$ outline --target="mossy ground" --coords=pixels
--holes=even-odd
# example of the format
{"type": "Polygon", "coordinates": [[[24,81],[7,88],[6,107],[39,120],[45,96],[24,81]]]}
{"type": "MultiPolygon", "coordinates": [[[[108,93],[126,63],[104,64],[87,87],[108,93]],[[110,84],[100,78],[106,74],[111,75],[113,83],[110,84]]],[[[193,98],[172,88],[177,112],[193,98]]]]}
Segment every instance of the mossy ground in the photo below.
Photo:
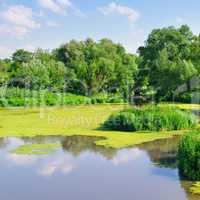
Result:
{"type": "MultiPolygon", "coordinates": [[[[154,140],[168,138],[173,136],[182,134],[188,130],[182,131],[154,132],[124,132],[110,131],[98,130],[102,123],[109,117],[111,113],[116,112],[125,108],[129,107],[129,105],[120,105],[109,104],[105,105],[99,105],[77,106],[71,106],[56,108],[57,107],[35,108],[20,108],[0,109],[0,137],[20,137],[49,136],[55,135],[64,136],[70,136],[77,135],[102,137],[106,138],[96,142],[97,145],[102,145],[107,147],[120,148],[131,146],[154,140]]],[[[189,105],[181,104],[175,105],[187,109],[193,109],[193,104],[191,108],[189,105]]],[[[197,108],[196,104],[194,108],[197,108]]]]}

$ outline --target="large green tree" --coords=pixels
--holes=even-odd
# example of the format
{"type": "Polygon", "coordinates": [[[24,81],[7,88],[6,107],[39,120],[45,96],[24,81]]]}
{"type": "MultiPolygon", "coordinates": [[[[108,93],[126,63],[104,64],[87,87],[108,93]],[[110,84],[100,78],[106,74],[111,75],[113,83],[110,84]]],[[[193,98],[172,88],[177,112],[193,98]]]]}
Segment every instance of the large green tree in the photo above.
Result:
{"type": "Polygon", "coordinates": [[[128,85],[131,86],[134,84],[134,76],[137,70],[137,66],[135,60],[136,56],[126,53],[125,49],[119,44],[114,44],[111,40],[105,39],[100,40],[99,42],[95,42],[91,39],[89,39],[80,42],[73,40],[57,49],[53,52],[56,58],[64,63],[71,75],[72,76],[68,76],[69,80],[69,87],[76,92],[79,90],[80,93],[87,95],[92,95],[103,91],[110,92],[121,92],[127,90],[128,85]]]}
{"type": "Polygon", "coordinates": [[[144,46],[139,48],[139,53],[141,60],[139,67],[140,71],[140,79],[144,79],[148,81],[144,82],[150,87],[154,88],[156,95],[156,99],[158,100],[164,97],[168,99],[172,98],[174,90],[182,84],[190,80],[193,76],[197,74],[197,70],[196,66],[193,61],[191,55],[192,55],[191,48],[193,41],[194,37],[188,26],[184,25],[177,29],[173,27],[158,29],[153,30],[146,41],[144,46]]]}
{"type": "Polygon", "coordinates": [[[27,87],[31,89],[43,89],[47,88],[56,89],[62,90],[65,82],[66,69],[63,63],[62,62],[58,62],[54,60],[42,61],[40,59],[34,58],[29,62],[21,64],[16,72],[15,79],[17,80],[18,86],[25,87],[27,87]]]}
{"type": "Polygon", "coordinates": [[[190,48],[191,52],[191,57],[190,57],[193,63],[198,71],[199,74],[200,72],[200,35],[196,36],[194,36],[193,39],[193,41],[190,48]]]}
{"type": "Polygon", "coordinates": [[[7,83],[9,79],[9,75],[10,63],[11,65],[10,60],[0,60],[0,86],[3,86],[1,85],[7,84],[7,83]]]}

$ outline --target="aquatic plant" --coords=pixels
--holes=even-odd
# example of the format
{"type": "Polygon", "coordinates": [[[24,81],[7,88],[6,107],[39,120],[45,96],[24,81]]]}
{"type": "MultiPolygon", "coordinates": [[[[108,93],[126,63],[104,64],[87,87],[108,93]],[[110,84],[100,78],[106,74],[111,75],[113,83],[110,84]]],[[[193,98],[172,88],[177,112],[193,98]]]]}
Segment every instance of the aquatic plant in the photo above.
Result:
{"type": "Polygon", "coordinates": [[[198,182],[194,183],[190,188],[190,191],[191,193],[200,195],[200,182],[198,182]]]}
{"type": "Polygon", "coordinates": [[[192,128],[196,126],[197,124],[197,118],[191,113],[187,111],[183,111],[179,109],[172,107],[149,106],[145,106],[147,107],[137,108],[132,108],[124,110],[121,111],[113,114],[108,118],[103,125],[103,127],[111,130],[128,131],[142,131],[146,130],[151,131],[162,131],[179,130],[192,128]]]}
{"type": "Polygon", "coordinates": [[[188,134],[182,138],[179,144],[178,156],[179,162],[179,168],[181,175],[191,180],[198,181],[200,180],[200,132],[198,131],[196,131],[189,134],[188,134]]]}
{"type": "Polygon", "coordinates": [[[187,130],[175,131],[149,132],[147,131],[131,133],[123,131],[119,132],[120,131],[99,130],[99,126],[114,112],[118,112],[126,107],[130,107],[127,105],[123,105],[110,104],[106,105],[95,105],[73,106],[68,106],[60,108],[53,107],[37,108],[32,109],[28,108],[24,108],[0,109],[0,137],[24,137],[47,136],[71,136],[73,135],[90,136],[105,138],[95,142],[96,144],[108,147],[121,148],[156,140],[161,139],[173,137],[175,135],[181,135],[189,131],[187,130]]]}
{"type": "Polygon", "coordinates": [[[11,153],[23,155],[24,154],[29,155],[33,154],[37,155],[48,154],[53,152],[57,149],[61,147],[61,144],[28,144],[20,146],[18,148],[12,151],[11,152],[11,153]]]}

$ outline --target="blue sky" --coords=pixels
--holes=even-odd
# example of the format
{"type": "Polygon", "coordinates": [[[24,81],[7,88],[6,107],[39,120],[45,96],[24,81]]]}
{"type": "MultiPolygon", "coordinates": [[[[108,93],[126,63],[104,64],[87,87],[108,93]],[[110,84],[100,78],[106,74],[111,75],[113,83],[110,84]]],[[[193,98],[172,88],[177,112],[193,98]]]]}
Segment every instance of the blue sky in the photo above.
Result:
{"type": "Polygon", "coordinates": [[[0,0],[0,57],[10,56],[12,52],[19,48],[24,48],[31,51],[37,48],[51,49],[57,47],[61,44],[73,39],[81,40],[90,37],[96,40],[106,37],[111,39],[115,42],[119,42],[125,46],[128,52],[135,53],[137,48],[142,45],[150,32],[154,28],[158,28],[171,25],[178,26],[182,24],[188,24],[194,33],[199,34],[200,30],[200,25],[199,21],[200,17],[200,0],[145,0],[85,0],[0,0]]]}

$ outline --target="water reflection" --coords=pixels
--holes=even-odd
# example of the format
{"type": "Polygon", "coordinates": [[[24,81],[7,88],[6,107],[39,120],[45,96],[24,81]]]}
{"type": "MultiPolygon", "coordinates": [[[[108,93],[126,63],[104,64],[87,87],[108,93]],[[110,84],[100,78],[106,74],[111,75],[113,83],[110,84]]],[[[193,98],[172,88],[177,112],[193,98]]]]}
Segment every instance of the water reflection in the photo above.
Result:
{"type": "Polygon", "coordinates": [[[50,161],[43,164],[42,165],[38,171],[39,174],[43,176],[51,176],[56,173],[59,172],[60,172],[65,175],[68,174],[73,171],[76,167],[73,163],[68,160],[68,158],[64,157],[66,158],[58,158],[50,161]]]}
{"type": "Polygon", "coordinates": [[[66,199],[75,200],[79,199],[96,200],[119,200],[123,199],[128,200],[136,199],[143,200],[153,200],[158,199],[167,200],[171,199],[182,200],[198,200],[199,196],[192,195],[188,192],[188,188],[192,183],[180,181],[177,166],[177,146],[179,139],[177,137],[165,140],[160,140],[143,144],[133,148],[129,148],[118,150],[95,145],[95,141],[102,138],[84,137],[80,136],[64,137],[53,137],[46,137],[24,138],[19,139],[13,138],[9,138],[0,140],[0,163],[1,167],[0,174],[1,179],[0,186],[0,193],[1,199],[6,200],[17,199],[24,200],[41,200],[46,199],[50,200],[61,199],[66,199]],[[35,144],[56,143],[60,142],[61,146],[55,153],[47,155],[18,155],[10,152],[12,149],[24,144],[35,144]]]}
{"type": "Polygon", "coordinates": [[[18,166],[22,166],[33,165],[35,162],[36,164],[37,158],[38,157],[31,155],[32,156],[28,155],[22,155],[12,154],[8,154],[6,158],[7,158],[7,160],[12,162],[13,163],[18,166]]]}
{"type": "Polygon", "coordinates": [[[151,142],[138,145],[138,148],[146,151],[148,154],[152,162],[159,166],[160,167],[175,169],[176,169],[178,164],[177,159],[178,143],[180,139],[180,137],[174,137],[172,138],[159,140],[151,142]]]}
{"type": "Polygon", "coordinates": [[[105,158],[109,160],[113,158],[116,155],[117,151],[116,149],[110,148],[106,148],[102,146],[98,146],[94,143],[97,141],[103,139],[100,137],[78,136],[71,136],[67,137],[57,136],[36,136],[38,137],[28,138],[27,137],[21,138],[24,142],[26,144],[36,144],[55,143],[60,142],[62,146],[62,148],[65,152],[70,153],[74,156],[76,157],[86,152],[91,152],[93,153],[102,155],[105,158]]]}
{"type": "Polygon", "coordinates": [[[78,156],[83,153],[89,151],[97,154],[97,153],[110,160],[111,159],[116,155],[117,151],[116,149],[110,148],[106,148],[102,146],[99,146],[95,145],[95,141],[102,139],[102,138],[95,137],[79,136],[73,136],[69,137],[65,137],[62,141],[62,145],[63,149],[67,152],[69,152],[74,156],[78,156]]]}
{"type": "Polygon", "coordinates": [[[130,162],[138,159],[143,153],[143,152],[136,148],[135,149],[125,150],[119,152],[112,158],[112,162],[115,166],[116,165],[126,164],[130,162]]]}
{"type": "Polygon", "coordinates": [[[0,138],[0,149],[5,148],[8,144],[8,140],[4,138],[0,138]]]}
{"type": "Polygon", "coordinates": [[[40,144],[49,143],[53,143],[62,142],[62,141],[64,137],[58,136],[37,136],[35,137],[21,137],[21,141],[22,139],[24,143],[27,144],[40,144]]]}

